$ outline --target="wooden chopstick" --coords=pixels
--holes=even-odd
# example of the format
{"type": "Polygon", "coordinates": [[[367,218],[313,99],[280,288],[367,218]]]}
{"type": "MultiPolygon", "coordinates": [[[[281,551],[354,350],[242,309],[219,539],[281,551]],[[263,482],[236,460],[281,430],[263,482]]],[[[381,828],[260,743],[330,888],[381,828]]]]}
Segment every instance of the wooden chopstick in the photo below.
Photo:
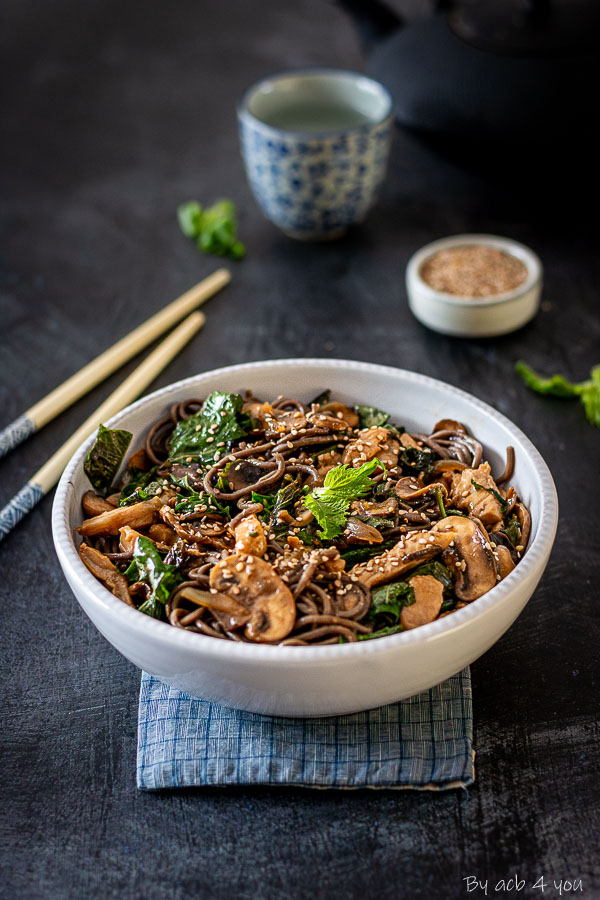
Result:
{"type": "Polygon", "coordinates": [[[232,274],[227,270],[221,267],[139,326],[72,376],[27,410],[17,419],[0,432],[0,458],[37,431],[71,405],[200,305],[229,283],[232,274]]]}
{"type": "Polygon", "coordinates": [[[201,327],[206,320],[202,312],[193,313],[170,334],[122,383],[32,477],[8,504],[0,512],[0,542],[15,526],[56,484],[70,458],[86,438],[101,424],[134,400],[154,379],[201,327]]]}

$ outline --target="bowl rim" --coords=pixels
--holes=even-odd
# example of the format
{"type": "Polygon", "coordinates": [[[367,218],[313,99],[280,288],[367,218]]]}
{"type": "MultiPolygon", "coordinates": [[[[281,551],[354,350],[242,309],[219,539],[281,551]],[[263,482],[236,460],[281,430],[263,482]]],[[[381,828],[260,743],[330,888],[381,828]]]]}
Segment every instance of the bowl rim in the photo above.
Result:
{"type": "Polygon", "coordinates": [[[392,95],[383,83],[361,72],[336,67],[318,66],[307,66],[286,70],[281,70],[262,77],[251,84],[243,93],[236,106],[236,110],[238,121],[250,124],[255,128],[269,135],[281,138],[287,136],[308,142],[310,141],[337,138],[343,135],[363,134],[392,121],[394,114],[394,103],[392,95]],[[311,131],[282,128],[268,124],[254,115],[249,108],[249,102],[253,94],[262,86],[270,82],[283,80],[287,77],[298,77],[301,76],[340,76],[350,78],[356,81],[367,81],[376,87],[384,96],[387,101],[387,112],[375,120],[357,126],[311,131]]]}
{"type": "Polygon", "coordinates": [[[541,282],[543,268],[540,258],[531,248],[509,237],[484,233],[465,233],[441,238],[424,245],[411,256],[406,268],[406,280],[408,291],[417,288],[423,298],[439,301],[451,307],[467,307],[474,311],[504,304],[522,298],[541,282]],[[475,297],[468,295],[457,295],[434,289],[421,277],[421,267],[426,260],[439,250],[457,246],[470,245],[479,244],[499,249],[519,259],[527,267],[527,276],[524,282],[511,290],[487,297],[475,297]]]}
{"type": "Polygon", "coordinates": [[[445,617],[411,630],[369,641],[323,646],[284,646],[226,641],[188,632],[142,614],[120,601],[92,575],[80,560],[68,521],[69,500],[74,489],[73,476],[93,442],[95,431],[85,440],[66,466],[57,488],[52,511],[52,530],[55,548],[62,568],[72,586],[76,585],[93,604],[111,612],[124,630],[135,632],[139,638],[149,637],[175,650],[181,648],[207,659],[224,658],[261,662],[299,663],[314,661],[326,662],[370,656],[393,649],[400,652],[403,646],[425,643],[462,628],[484,615],[491,608],[502,603],[523,580],[541,570],[552,545],[558,521],[558,504],[555,486],[547,465],[529,438],[506,417],[471,394],[439,380],[407,370],[372,363],[338,359],[292,358],[252,362],[222,367],[180,380],[157,390],[128,406],[104,424],[113,427],[135,410],[158,398],[166,398],[188,385],[197,384],[199,379],[234,373],[244,374],[281,366],[300,369],[308,367],[344,368],[387,377],[399,377],[416,385],[442,388],[450,394],[461,398],[505,427],[521,442],[532,461],[541,500],[540,516],[536,533],[524,557],[509,575],[477,600],[445,617]]]}

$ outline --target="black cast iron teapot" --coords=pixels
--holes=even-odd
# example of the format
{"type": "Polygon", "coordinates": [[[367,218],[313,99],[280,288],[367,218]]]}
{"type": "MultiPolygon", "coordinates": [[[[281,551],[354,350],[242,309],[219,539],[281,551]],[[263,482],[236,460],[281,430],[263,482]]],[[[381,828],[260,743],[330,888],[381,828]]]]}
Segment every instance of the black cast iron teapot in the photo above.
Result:
{"type": "Polygon", "coordinates": [[[450,137],[457,147],[493,145],[527,153],[533,148],[554,155],[558,148],[571,154],[582,150],[595,132],[600,78],[600,3],[595,0],[464,0],[460,2],[440,2],[425,16],[406,21],[379,0],[339,0],[341,6],[354,17],[369,55],[368,72],[388,86],[395,100],[397,120],[403,125],[436,138],[443,138],[447,150],[450,137]]]}

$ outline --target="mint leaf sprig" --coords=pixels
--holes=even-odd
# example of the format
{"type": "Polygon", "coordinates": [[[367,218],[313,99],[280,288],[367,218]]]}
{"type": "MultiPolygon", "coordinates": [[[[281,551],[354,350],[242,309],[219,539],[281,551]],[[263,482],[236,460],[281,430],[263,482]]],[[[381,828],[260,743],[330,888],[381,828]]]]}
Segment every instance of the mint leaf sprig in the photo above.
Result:
{"type": "Polygon", "coordinates": [[[180,227],[184,235],[195,242],[199,250],[205,253],[228,257],[235,260],[241,259],[245,254],[245,246],[237,238],[237,222],[236,207],[231,200],[223,199],[208,207],[202,207],[197,201],[190,201],[178,206],[177,214],[180,227]]]}
{"type": "Polygon", "coordinates": [[[344,464],[335,467],[327,473],[322,487],[316,488],[304,498],[304,504],[314,515],[321,528],[318,534],[321,539],[330,540],[340,535],[345,526],[351,502],[367,494],[375,486],[369,476],[378,468],[385,470],[384,466],[376,457],[357,468],[350,468],[344,464]]]}
{"type": "Polygon", "coordinates": [[[569,399],[578,397],[584,408],[587,419],[592,424],[600,428],[600,365],[593,367],[588,380],[578,383],[569,382],[564,376],[558,374],[548,377],[541,376],[535,372],[523,361],[518,361],[515,366],[515,370],[530,389],[538,393],[569,399]]]}

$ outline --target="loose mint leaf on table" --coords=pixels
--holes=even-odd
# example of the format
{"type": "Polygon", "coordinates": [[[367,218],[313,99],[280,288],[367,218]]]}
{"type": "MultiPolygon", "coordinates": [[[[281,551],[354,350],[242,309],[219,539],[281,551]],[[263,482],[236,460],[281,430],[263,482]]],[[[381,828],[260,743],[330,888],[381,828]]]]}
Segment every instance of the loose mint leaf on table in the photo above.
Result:
{"type": "Polygon", "coordinates": [[[110,488],[119,469],[126,451],[132,439],[132,434],[124,430],[112,430],[100,424],[95,442],[84,463],[84,471],[92,485],[97,491],[105,492],[110,488]]]}
{"type": "Polygon", "coordinates": [[[175,587],[182,581],[183,577],[177,567],[164,562],[160,554],[151,540],[140,535],[136,541],[133,553],[133,559],[125,574],[131,582],[144,582],[149,586],[150,590],[148,597],[139,608],[140,611],[155,618],[161,618],[170,594],[175,587]]]}
{"type": "Polygon", "coordinates": [[[315,489],[304,498],[304,504],[313,514],[321,527],[319,537],[330,540],[338,536],[345,526],[351,501],[358,499],[368,493],[374,486],[369,476],[378,468],[385,468],[376,457],[358,468],[350,468],[345,465],[336,466],[326,474],[323,486],[315,489]]]}
{"type": "Polygon", "coordinates": [[[245,254],[245,247],[237,238],[237,224],[236,207],[231,200],[223,199],[209,207],[203,208],[197,201],[190,201],[179,206],[177,212],[180,227],[185,236],[195,241],[199,249],[203,252],[228,257],[232,259],[241,259],[245,254]]]}
{"type": "Polygon", "coordinates": [[[548,377],[541,376],[533,371],[529,366],[521,360],[515,364],[515,369],[530,389],[539,393],[569,399],[579,397],[589,422],[597,427],[600,427],[600,365],[593,367],[588,380],[578,383],[569,382],[565,377],[559,374],[548,377]]]}
{"type": "Polygon", "coordinates": [[[178,423],[171,436],[168,445],[170,462],[185,460],[213,463],[217,451],[222,457],[230,449],[233,441],[247,434],[247,418],[242,412],[243,399],[240,395],[220,392],[213,392],[205,401],[199,412],[178,423]]]}
{"type": "Polygon", "coordinates": [[[584,407],[587,418],[589,422],[597,427],[600,427],[600,364],[591,370],[591,379],[579,386],[579,391],[580,399],[584,407]]]}

